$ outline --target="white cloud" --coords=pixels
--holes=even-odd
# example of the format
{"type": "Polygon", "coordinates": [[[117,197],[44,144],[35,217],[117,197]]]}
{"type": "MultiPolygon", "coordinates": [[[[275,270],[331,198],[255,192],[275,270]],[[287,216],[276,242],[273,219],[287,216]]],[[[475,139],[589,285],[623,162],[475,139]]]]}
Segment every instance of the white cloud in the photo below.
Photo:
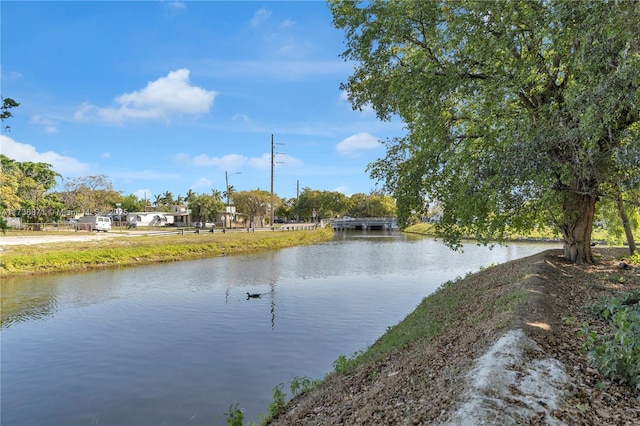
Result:
{"type": "Polygon", "coordinates": [[[271,15],[271,12],[266,9],[264,7],[256,11],[251,20],[250,23],[253,26],[257,26],[261,24],[269,19],[271,15]]]}
{"type": "Polygon", "coordinates": [[[258,157],[254,157],[249,160],[248,164],[253,167],[261,169],[265,169],[270,168],[271,164],[271,154],[265,153],[262,156],[258,157]]]}
{"type": "Polygon", "coordinates": [[[348,137],[336,145],[336,149],[343,155],[352,155],[355,151],[377,149],[383,146],[376,137],[366,132],[362,132],[348,137]]]}
{"type": "Polygon", "coordinates": [[[166,2],[166,4],[169,8],[176,9],[186,9],[186,4],[180,1],[170,1],[166,2]]]}
{"type": "Polygon", "coordinates": [[[281,28],[287,28],[292,26],[295,25],[295,21],[294,21],[290,19],[285,19],[280,25],[281,28]]]}
{"type": "Polygon", "coordinates": [[[79,107],[74,116],[78,120],[98,119],[107,122],[119,123],[127,120],[144,119],[167,119],[175,115],[208,113],[217,94],[213,91],[209,91],[192,85],[189,79],[190,72],[187,68],[170,72],[167,76],[148,83],[146,87],[140,90],[118,96],[114,99],[120,106],[116,108],[110,107],[99,107],[86,103],[79,107]]]}
{"type": "MultiPolygon", "coordinates": [[[[241,170],[242,167],[250,167],[260,169],[268,169],[271,165],[271,153],[265,153],[258,157],[252,157],[250,158],[240,154],[230,154],[219,157],[211,157],[206,154],[201,154],[194,157],[184,153],[179,153],[173,157],[174,161],[197,167],[217,167],[223,170],[241,170]]],[[[296,158],[286,154],[276,154],[276,161],[277,165],[303,165],[302,160],[296,158]]]]}
{"type": "Polygon", "coordinates": [[[195,190],[194,192],[197,192],[197,190],[206,190],[209,191],[213,186],[212,181],[206,178],[202,177],[201,177],[189,186],[190,189],[195,190]]]}
{"type": "Polygon", "coordinates": [[[227,169],[228,168],[234,168],[245,164],[249,161],[247,157],[239,154],[229,154],[222,157],[210,157],[205,154],[202,154],[197,156],[192,159],[195,166],[216,166],[227,169]]]}
{"type": "MultiPolygon", "coordinates": [[[[353,109],[348,97],[347,91],[341,90],[340,93],[337,103],[338,104],[346,104],[349,108],[353,109]]],[[[375,112],[371,104],[367,103],[369,104],[366,104],[360,108],[360,112],[367,115],[376,113],[375,112]]]]}
{"type": "Polygon", "coordinates": [[[232,121],[238,121],[238,120],[243,122],[246,123],[251,121],[249,117],[247,115],[238,113],[240,114],[236,114],[232,117],[232,121]]]}
{"type": "Polygon", "coordinates": [[[138,199],[143,200],[149,200],[151,196],[152,192],[148,189],[139,189],[133,193],[138,199]]]}
{"type": "Polygon", "coordinates": [[[214,166],[226,170],[234,169],[247,164],[249,162],[249,158],[239,154],[229,154],[222,157],[211,157],[206,154],[201,154],[194,157],[184,153],[180,153],[174,156],[175,161],[197,167],[203,167],[214,166]]]}
{"type": "Polygon", "coordinates": [[[276,162],[276,166],[300,166],[304,164],[304,162],[300,159],[287,154],[276,154],[275,160],[276,162]]]}
{"type": "Polygon", "coordinates": [[[7,136],[0,135],[0,152],[11,159],[21,162],[29,161],[30,162],[41,162],[51,164],[53,170],[63,176],[80,174],[88,171],[91,167],[87,164],[83,163],[72,157],[64,156],[52,151],[42,152],[38,152],[34,145],[20,143],[7,136]]]}
{"type": "Polygon", "coordinates": [[[43,117],[40,115],[33,115],[30,120],[30,124],[34,124],[42,127],[45,132],[50,134],[57,133],[58,130],[54,121],[50,119],[43,117]]]}
{"type": "Polygon", "coordinates": [[[348,196],[350,196],[352,195],[349,187],[347,186],[339,186],[333,190],[335,191],[333,192],[339,192],[344,194],[348,196]]]}
{"type": "Polygon", "coordinates": [[[106,152],[101,154],[101,157],[105,159],[110,159],[112,155],[110,154],[112,153],[106,152]]]}
{"type": "Polygon", "coordinates": [[[7,81],[8,80],[17,80],[22,79],[22,74],[16,71],[10,71],[6,72],[1,69],[1,66],[0,69],[0,76],[3,80],[7,81]]]}

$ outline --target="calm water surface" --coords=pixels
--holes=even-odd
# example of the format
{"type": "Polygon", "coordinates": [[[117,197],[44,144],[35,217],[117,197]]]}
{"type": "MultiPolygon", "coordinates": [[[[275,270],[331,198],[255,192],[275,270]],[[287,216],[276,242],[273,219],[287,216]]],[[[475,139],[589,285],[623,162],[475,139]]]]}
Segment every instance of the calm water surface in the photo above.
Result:
{"type": "Polygon", "coordinates": [[[467,245],[464,254],[455,253],[433,240],[394,233],[338,233],[332,242],[265,253],[42,278],[5,279],[1,282],[2,322],[0,336],[1,424],[8,425],[226,425],[225,414],[231,404],[239,403],[245,410],[245,420],[258,420],[272,399],[272,387],[286,382],[285,391],[294,376],[324,377],[338,356],[349,355],[372,344],[388,327],[400,321],[443,282],[476,270],[480,267],[534,254],[553,245],[517,244],[492,249],[467,245]],[[261,298],[247,300],[246,293],[262,293],[261,298]]]}

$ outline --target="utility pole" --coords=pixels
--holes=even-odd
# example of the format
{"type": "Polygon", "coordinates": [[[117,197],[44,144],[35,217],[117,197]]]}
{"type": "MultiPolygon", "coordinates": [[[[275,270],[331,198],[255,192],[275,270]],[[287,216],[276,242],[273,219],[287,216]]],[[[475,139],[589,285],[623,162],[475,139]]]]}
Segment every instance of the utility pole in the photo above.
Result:
{"type": "Polygon", "coordinates": [[[274,136],[272,133],[271,138],[271,201],[270,199],[271,204],[270,208],[271,212],[270,224],[273,229],[274,226],[274,221],[275,217],[274,212],[274,177],[275,155],[275,149],[274,136]]]}
{"type": "Polygon", "coordinates": [[[299,222],[299,179],[297,180],[296,199],[296,222],[299,222]]]}
{"type": "MultiPolygon", "coordinates": [[[[223,227],[226,228],[226,223],[228,219],[229,221],[229,228],[233,228],[231,218],[230,220],[231,215],[230,200],[229,188],[230,190],[228,179],[228,173],[229,172],[225,171],[226,194],[226,210],[224,218],[224,222],[223,227]]],[[[231,173],[231,175],[240,174],[242,173],[240,172],[233,172],[235,173],[231,173]]]]}
{"type": "MultiPolygon", "coordinates": [[[[283,153],[275,152],[275,147],[276,143],[274,141],[274,136],[272,133],[271,138],[271,201],[271,226],[273,229],[275,217],[274,211],[275,213],[274,205],[275,207],[274,200],[274,170],[276,162],[275,159],[275,155],[283,153]]],[[[282,143],[277,145],[283,145],[282,143]]]]}

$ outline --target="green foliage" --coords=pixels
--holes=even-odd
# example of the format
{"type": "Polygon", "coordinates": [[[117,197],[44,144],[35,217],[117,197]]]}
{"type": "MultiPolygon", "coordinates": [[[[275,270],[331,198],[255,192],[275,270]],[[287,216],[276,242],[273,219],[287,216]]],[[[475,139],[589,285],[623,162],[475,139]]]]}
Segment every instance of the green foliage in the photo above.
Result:
{"type": "Polygon", "coordinates": [[[589,356],[600,371],[611,379],[634,386],[640,390],[640,289],[621,296],[606,298],[596,305],[592,306],[592,310],[602,317],[607,322],[609,329],[604,335],[599,335],[595,328],[585,324],[579,334],[587,339],[584,346],[589,356]]]}
{"type": "Polygon", "coordinates": [[[390,217],[396,215],[395,200],[390,196],[378,191],[373,191],[369,194],[359,193],[353,194],[349,197],[337,191],[323,191],[304,188],[298,199],[283,200],[283,205],[276,210],[276,216],[292,219],[298,217],[303,220],[312,220],[314,209],[316,213],[316,219],[330,219],[347,215],[355,218],[368,217],[390,217]]]}
{"type": "Polygon", "coordinates": [[[214,222],[218,219],[220,212],[224,212],[224,205],[220,199],[208,194],[202,194],[194,197],[190,205],[189,205],[192,211],[192,216],[196,221],[205,222],[214,222]]]}
{"type": "MultiPolygon", "coordinates": [[[[3,124],[9,117],[10,119],[13,115],[11,109],[21,105],[11,98],[6,98],[2,97],[2,104],[0,107],[0,120],[3,124]]],[[[10,131],[10,126],[5,124],[3,131],[10,131]]]]}
{"type": "Polygon", "coordinates": [[[306,376],[298,377],[300,376],[295,376],[290,383],[290,388],[291,394],[295,396],[299,394],[304,393],[308,391],[316,386],[320,383],[320,380],[315,380],[310,378],[306,376]]]}
{"type": "Polygon", "coordinates": [[[345,355],[341,355],[334,361],[332,365],[335,373],[343,373],[350,370],[358,365],[359,359],[366,351],[355,351],[349,358],[345,355]]]}
{"type": "Polygon", "coordinates": [[[230,405],[227,413],[225,413],[226,417],[226,421],[229,426],[243,426],[244,416],[243,411],[239,407],[239,403],[234,405],[230,405]]]}
{"type": "Polygon", "coordinates": [[[331,219],[345,214],[351,206],[351,202],[347,196],[337,191],[327,191],[313,190],[307,187],[303,189],[299,197],[294,210],[300,217],[308,220],[319,219],[331,219]],[[317,212],[315,218],[313,216],[313,211],[317,212]]]}
{"type": "Polygon", "coordinates": [[[2,217],[0,217],[0,229],[4,235],[6,233],[8,229],[7,221],[2,217]]]}
{"type": "Polygon", "coordinates": [[[284,383],[281,383],[273,388],[273,400],[269,405],[267,409],[267,416],[261,415],[261,425],[267,425],[271,419],[276,418],[283,410],[286,404],[286,394],[282,390],[284,387],[284,383]]]}
{"type": "Polygon", "coordinates": [[[452,247],[457,249],[462,238],[469,235],[479,242],[503,241],[509,233],[527,233],[532,227],[552,223],[563,231],[564,242],[580,252],[571,254],[571,260],[591,262],[590,235],[591,220],[601,188],[625,178],[628,188],[638,188],[640,163],[639,127],[640,35],[640,8],[636,2],[476,2],[454,3],[435,1],[369,1],[333,0],[329,3],[336,28],[345,31],[344,59],[356,63],[355,71],[342,86],[354,108],[371,106],[382,120],[398,116],[407,127],[407,135],[386,141],[386,157],[369,165],[370,176],[381,181],[397,201],[399,226],[404,227],[415,212],[422,214],[432,200],[437,200],[444,211],[436,232],[452,247]]]}
{"type": "Polygon", "coordinates": [[[270,206],[273,205],[275,210],[279,206],[280,198],[274,195],[273,198],[269,191],[259,190],[253,190],[251,191],[243,191],[235,192],[233,196],[234,201],[237,211],[242,213],[246,218],[246,223],[247,227],[262,227],[266,222],[266,218],[270,216],[270,206]]]}
{"type": "Polygon", "coordinates": [[[347,215],[355,218],[368,217],[391,217],[396,215],[396,211],[395,202],[392,197],[384,194],[374,193],[368,194],[358,193],[350,196],[349,201],[350,207],[347,212],[347,215]]]}
{"type": "Polygon", "coordinates": [[[58,194],[65,205],[66,209],[85,214],[92,214],[96,212],[103,213],[109,212],[115,208],[115,204],[121,200],[121,195],[113,189],[112,183],[109,176],[102,174],[97,175],[83,176],[65,179],[63,191],[58,194]]]}
{"type": "Polygon", "coordinates": [[[61,176],[51,169],[52,165],[45,163],[19,162],[11,159],[0,153],[0,163],[1,167],[0,178],[0,188],[2,215],[21,217],[24,222],[33,222],[54,221],[58,219],[58,212],[62,210],[63,206],[57,195],[48,192],[56,183],[56,179],[61,176]]]}
{"type": "Polygon", "coordinates": [[[120,201],[121,207],[124,211],[131,212],[142,212],[147,204],[147,200],[140,199],[134,194],[129,194],[129,195],[121,197],[120,201]]]}

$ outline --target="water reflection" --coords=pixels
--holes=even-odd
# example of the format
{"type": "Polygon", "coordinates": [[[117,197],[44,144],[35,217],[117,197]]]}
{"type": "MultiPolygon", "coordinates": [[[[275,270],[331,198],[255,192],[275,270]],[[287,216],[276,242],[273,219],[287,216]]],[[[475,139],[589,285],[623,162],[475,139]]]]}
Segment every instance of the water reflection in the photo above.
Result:
{"type": "Polygon", "coordinates": [[[57,290],[55,285],[48,286],[44,286],[38,281],[26,281],[9,278],[2,280],[0,291],[1,296],[0,299],[1,304],[0,308],[0,328],[7,328],[19,322],[37,319],[42,319],[53,314],[57,308],[57,290]]]}

